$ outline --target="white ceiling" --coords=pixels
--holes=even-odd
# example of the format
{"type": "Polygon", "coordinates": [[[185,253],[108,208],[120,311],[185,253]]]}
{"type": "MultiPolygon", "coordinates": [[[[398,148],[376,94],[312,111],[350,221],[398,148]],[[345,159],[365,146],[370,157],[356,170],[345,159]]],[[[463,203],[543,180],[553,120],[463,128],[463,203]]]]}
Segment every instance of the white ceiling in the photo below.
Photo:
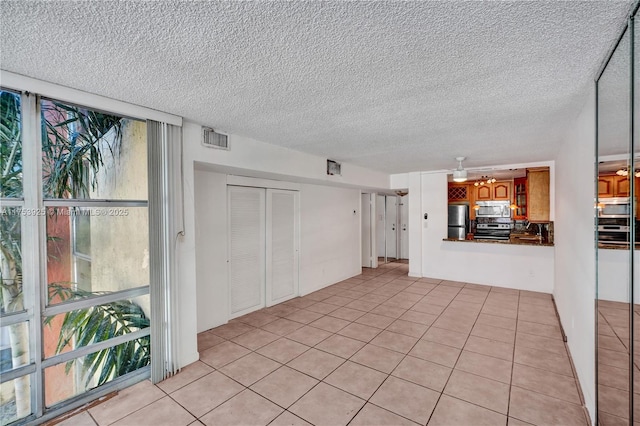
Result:
{"type": "Polygon", "coordinates": [[[0,68],[14,72],[176,114],[219,130],[391,173],[456,167],[455,156],[466,155],[465,167],[553,160],[557,148],[585,100],[585,92],[621,30],[633,0],[502,2],[390,2],[303,2],[161,1],[157,2],[67,1],[0,1],[0,68]]]}

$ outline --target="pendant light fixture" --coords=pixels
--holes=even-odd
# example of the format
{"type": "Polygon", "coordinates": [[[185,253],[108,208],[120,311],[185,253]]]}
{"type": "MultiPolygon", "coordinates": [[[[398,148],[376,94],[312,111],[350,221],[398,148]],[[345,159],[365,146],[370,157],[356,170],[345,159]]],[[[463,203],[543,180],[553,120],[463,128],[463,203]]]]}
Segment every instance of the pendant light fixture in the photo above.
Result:
{"type": "MultiPolygon", "coordinates": [[[[622,168],[616,171],[616,174],[620,176],[628,176],[629,174],[629,168],[625,167],[626,168],[622,168]]],[[[633,174],[634,174],[635,177],[640,177],[640,170],[636,169],[633,174]]]]}
{"type": "Polygon", "coordinates": [[[453,181],[456,182],[463,182],[467,181],[467,172],[462,166],[462,161],[465,160],[465,157],[456,157],[456,161],[460,162],[459,163],[458,168],[453,171],[453,181]]]}
{"type": "Polygon", "coordinates": [[[491,184],[496,182],[496,179],[492,177],[488,176],[482,176],[480,180],[477,180],[474,184],[474,186],[481,186],[487,184],[491,184]]]}

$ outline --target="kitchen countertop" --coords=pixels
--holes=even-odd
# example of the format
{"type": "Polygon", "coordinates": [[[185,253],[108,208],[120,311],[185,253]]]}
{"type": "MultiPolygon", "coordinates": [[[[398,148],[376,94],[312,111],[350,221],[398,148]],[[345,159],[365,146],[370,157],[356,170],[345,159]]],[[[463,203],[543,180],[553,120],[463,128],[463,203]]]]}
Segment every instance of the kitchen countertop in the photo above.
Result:
{"type": "MultiPolygon", "coordinates": [[[[598,248],[601,249],[622,250],[628,250],[628,244],[614,244],[598,243],[598,248]]],[[[640,243],[636,243],[635,246],[635,250],[640,250],[640,243]]]]}
{"type": "Polygon", "coordinates": [[[445,241],[464,243],[482,243],[497,244],[516,245],[539,246],[554,246],[554,244],[546,242],[543,243],[535,241],[531,241],[519,240],[521,241],[505,240],[462,240],[450,238],[446,238],[442,240],[445,241]]]}

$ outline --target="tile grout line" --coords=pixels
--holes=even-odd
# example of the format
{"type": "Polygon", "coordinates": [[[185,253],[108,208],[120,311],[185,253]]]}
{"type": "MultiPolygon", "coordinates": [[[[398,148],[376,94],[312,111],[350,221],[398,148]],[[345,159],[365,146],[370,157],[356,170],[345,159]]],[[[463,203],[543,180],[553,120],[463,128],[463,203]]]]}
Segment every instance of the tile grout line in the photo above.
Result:
{"type": "Polygon", "coordinates": [[[514,334],[514,344],[512,356],[511,374],[509,386],[509,392],[507,400],[507,422],[510,417],[511,403],[511,398],[513,386],[514,367],[516,363],[516,358],[515,356],[517,340],[518,330],[518,326],[520,311],[520,301],[521,293],[522,292],[518,291],[517,303],[516,314],[515,323],[516,321],[516,326],[514,334]]]}

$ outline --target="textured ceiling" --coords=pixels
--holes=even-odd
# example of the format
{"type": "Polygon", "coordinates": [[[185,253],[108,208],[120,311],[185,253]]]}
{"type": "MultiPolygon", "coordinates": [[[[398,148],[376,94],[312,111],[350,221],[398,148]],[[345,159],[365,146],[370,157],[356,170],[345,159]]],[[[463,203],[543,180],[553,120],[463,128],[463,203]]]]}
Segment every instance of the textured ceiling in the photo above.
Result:
{"type": "Polygon", "coordinates": [[[4,1],[0,1],[0,65],[2,69],[176,114],[217,129],[333,159],[393,173],[456,167],[455,156],[467,156],[464,166],[473,167],[554,159],[557,147],[585,101],[585,91],[622,28],[632,0],[501,2],[335,2],[216,2],[4,1]]]}

